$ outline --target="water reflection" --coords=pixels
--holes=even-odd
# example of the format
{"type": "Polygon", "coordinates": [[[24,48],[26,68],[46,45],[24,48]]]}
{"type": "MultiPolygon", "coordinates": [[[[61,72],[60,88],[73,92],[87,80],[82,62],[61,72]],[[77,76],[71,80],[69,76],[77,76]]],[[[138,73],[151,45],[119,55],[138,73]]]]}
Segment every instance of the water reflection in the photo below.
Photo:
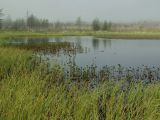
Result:
{"type": "Polygon", "coordinates": [[[97,38],[93,38],[92,43],[94,50],[100,49],[99,48],[99,40],[97,38]]]}
{"type": "Polygon", "coordinates": [[[37,44],[41,43],[39,44],[45,43],[49,43],[49,38],[14,38],[8,41],[8,43],[16,45],[22,44],[20,45],[24,44],[29,45],[35,44],[37,44]]]}
{"type": "MultiPolygon", "coordinates": [[[[76,36],[68,36],[64,37],[44,38],[25,38],[13,39],[8,42],[11,44],[25,44],[27,45],[42,44],[42,46],[47,43],[48,45],[54,43],[58,43],[57,45],[65,42],[70,43],[71,46],[72,44],[72,47],[66,47],[68,48],[64,50],[67,51],[67,54],[63,52],[59,52],[58,54],[53,53],[55,54],[51,55],[50,53],[50,59],[57,59],[57,61],[61,61],[58,63],[69,61],[69,57],[75,56],[74,57],[74,62],[79,66],[83,67],[87,65],[95,64],[99,67],[101,67],[107,65],[115,65],[120,64],[124,66],[137,66],[144,65],[155,66],[160,64],[160,53],[159,55],[160,47],[160,41],[156,40],[111,40],[103,38],[97,38],[89,36],[82,37],[76,36]]],[[[62,50],[65,45],[63,44],[61,49],[59,50],[62,50]]],[[[48,52],[46,55],[46,52],[44,56],[48,56],[48,52]]],[[[55,48],[55,46],[53,47],[48,47],[51,48],[55,48]]]]}
{"type": "Polygon", "coordinates": [[[111,48],[111,40],[109,40],[103,39],[103,43],[105,48],[111,48]]]}
{"type": "Polygon", "coordinates": [[[55,42],[62,42],[62,39],[58,37],[56,37],[55,40],[55,42]]]}
{"type": "Polygon", "coordinates": [[[9,41],[9,45],[18,46],[21,48],[25,48],[34,50],[38,50],[35,54],[41,61],[45,61],[51,69],[55,63],[61,64],[64,68],[65,76],[66,77],[72,80],[78,80],[78,81],[86,79],[95,82],[101,80],[117,80],[126,79],[131,82],[132,80],[137,81],[141,80],[147,83],[158,81],[160,80],[160,53],[159,55],[160,47],[160,41],[156,40],[110,40],[102,38],[89,37],[67,36],[69,37],[42,38],[25,38],[13,39],[9,41]]]}
{"type": "Polygon", "coordinates": [[[107,39],[99,38],[93,38],[92,41],[92,43],[94,50],[98,50],[99,49],[105,47],[103,48],[111,48],[111,40],[107,39]],[[102,47],[102,46],[103,46],[103,47],[102,47]]]}
{"type": "Polygon", "coordinates": [[[83,47],[82,46],[81,42],[81,38],[80,37],[76,37],[76,46],[79,48],[83,47]]]}

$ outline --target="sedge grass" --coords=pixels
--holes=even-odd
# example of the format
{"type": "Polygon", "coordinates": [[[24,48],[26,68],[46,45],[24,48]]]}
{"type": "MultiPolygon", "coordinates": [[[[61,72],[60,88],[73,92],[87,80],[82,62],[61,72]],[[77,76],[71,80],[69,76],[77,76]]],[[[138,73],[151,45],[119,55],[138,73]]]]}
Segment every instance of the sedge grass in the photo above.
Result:
{"type": "Polygon", "coordinates": [[[106,81],[101,83],[94,89],[90,89],[85,81],[81,84],[81,88],[78,83],[73,83],[68,80],[62,83],[57,84],[56,80],[61,79],[62,75],[63,75],[58,68],[54,68],[54,71],[50,74],[45,74],[44,67],[46,67],[42,65],[36,64],[37,67],[33,67],[33,61],[30,57],[32,55],[30,51],[23,50],[15,48],[0,47],[0,66],[2,74],[0,81],[0,119],[3,120],[64,120],[89,120],[91,119],[96,120],[100,120],[104,119],[109,120],[160,120],[160,83],[154,84],[144,85],[140,83],[134,83],[128,86],[125,90],[121,90],[122,81],[114,82],[106,80],[106,81]],[[9,74],[5,71],[10,70],[9,74]]]}

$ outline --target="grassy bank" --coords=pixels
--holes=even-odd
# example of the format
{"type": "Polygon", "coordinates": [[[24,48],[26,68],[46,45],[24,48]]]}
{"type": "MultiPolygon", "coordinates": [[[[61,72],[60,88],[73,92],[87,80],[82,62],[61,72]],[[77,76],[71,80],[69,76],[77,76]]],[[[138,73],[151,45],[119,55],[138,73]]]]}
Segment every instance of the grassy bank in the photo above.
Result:
{"type": "Polygon", "coordinates": [[[105,33],[101,32],[98,32],[97,34],[96,32],[94,36],[103,38],[116,39],[160,39],[160,32],[103,32],[105,33]]]}
{"type": "Polygon", "coordinates": [[[14,31],[1,31],[0,34],[0,39],[4,39],[14,37],[42,37],[59,36],[93,36],[105,38],[114,39],[160,39],[160,32],[110,32],[100,31],[96,32],[92,31],[88,31],[78,32],[79,31],[71,32],[29,32],[23,31],[25,32],[21,31],[22,32],[14,31]]]}
{"type": "Polygon", "coordinates": [[[0,47],[0,85],[0,119],[5,120],[42,120],[51,120],[55,119],[64,120],[62,119],[71,120],[82,120],[84,119],[89,120],[91,119],[96,120],[100,119],[113,120],[160,120],[160,83],[154,84],[144,85],[140,83],[139,84],[135,83],[131,84],[123,90],[121,90],[122,81],[116,82],[112,82],[107,80],[101,83],[94,89],[88,88],[88,82],[84,81],[80,83],[74,83],[69,80],[63,82],[59,82],[63,77],[63,73],[59,67],[57,66],[54,67],[52,72],[48,72],[45,64],[37,62],[37,60],[32,58],[32,52],[15,48],[0,47]]]}

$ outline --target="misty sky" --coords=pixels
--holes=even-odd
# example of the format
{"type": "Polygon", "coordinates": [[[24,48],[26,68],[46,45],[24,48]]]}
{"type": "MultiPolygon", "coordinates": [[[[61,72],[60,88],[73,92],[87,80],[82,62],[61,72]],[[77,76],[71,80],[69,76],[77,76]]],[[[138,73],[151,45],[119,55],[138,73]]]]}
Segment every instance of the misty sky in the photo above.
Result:
{"type": "Polygon", "coordinates": [[[54,21],[58,20],[63,21],[74,21],[80,15],[83,20],[90,21],[97,17],[101,19],[101,20],[105,20],[104,19],[116,22],[131,22],[138,21],[151,20],[160,21],[160,0],[0,0],[0,8],[4,8],[4,13],[11,16],[13,18],[17,18],[24,17],[26,16],[26,12],[28,9],[29,13],[34,13],[36,16],[44,18],[48,18],[50,20],[54,21]]]}

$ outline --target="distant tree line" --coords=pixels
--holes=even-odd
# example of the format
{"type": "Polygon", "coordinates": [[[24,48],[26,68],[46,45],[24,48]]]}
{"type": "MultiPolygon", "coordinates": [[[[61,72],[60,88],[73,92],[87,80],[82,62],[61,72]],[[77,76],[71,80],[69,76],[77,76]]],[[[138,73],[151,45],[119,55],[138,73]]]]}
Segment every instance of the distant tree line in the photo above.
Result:
{"type": "Polygon", "coordinates": [[[4,30],[8,30],[33,31],[48,31],[59,32],[64,31],[62,32],[69,31],[115,31],[119,32],[128,31],[160,31],[160,22],[150,21],[145,21],[130,23],[113,23],[109,21],[101,21],[97,18],[96,18],[91,22],[87,22],[83,21],[81,17],[78,17],[75,21],[71,22],[65,22],[57,21],[51,22],[47,19],[41,19],[32,14],[27,14],[27,17],[25,18],[21,18],[14,20],[13,21],[10,17],[4,18],[3,9],[0,9],[0,29],[4,30]]]}
{"type": "Polygon", "coordinates": [[[97,18],[93,20],[92,25],[92,29],[95,31],[100,31],[98,30],[106,31],[110,31],[112,26],[112,23],[111,22],[103,21],[105,22],[100,22],[98,18],[97,18]]]}
{"type": "Polygon", "coordinates": [[[0,9],[0,30],[2,27],[2,18],[1,18],[3,14],[2,11],[2,9],[0,9]]]}
{"type": "Polygon", "coordinates": [[[21,18],[14,20],[13,20],[9,17],[6,18],[2,20],[2,18],[3,12],[1,8],[0,10],[0,29],[7,30],[19,30],[36,31],[57,31],[55,32],[64,31],[92,31],[90,30],[99,31],[110,31],[112,26],[111,22],[103,21],[105,22],[100,22],[98,18],[94,19],[92,23],[86,22],[81,19],[81,17],[78,17],[75,22],[62,22],[58,21],[54,22],[49,22],[49,20],[47,19],[39,19],[39,18],[32,14],[28,15],[28,13],[26,18],[21,18]]]}
{"type": "Polygon", "coordinates": [[[32,14],[31,15],[26,18],[28,19],[21,18],[14,20],[13,20],[9,17],[3,20],[3,29],[12,30],[37,30],[46,29],[48,28],[50,24],[48,20],[46,19],[39,19],[35,16],[32,14]]]}

